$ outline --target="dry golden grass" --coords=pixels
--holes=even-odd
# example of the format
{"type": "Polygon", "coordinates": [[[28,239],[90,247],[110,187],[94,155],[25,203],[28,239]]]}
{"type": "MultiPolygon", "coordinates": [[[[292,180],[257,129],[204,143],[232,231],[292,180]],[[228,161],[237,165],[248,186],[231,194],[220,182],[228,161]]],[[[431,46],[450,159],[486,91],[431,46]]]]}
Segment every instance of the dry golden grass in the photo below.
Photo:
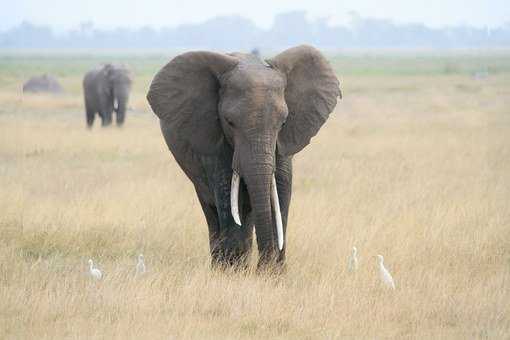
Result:
{"type": "Polygon", "coordinates": [[[510,180],[510,77],[503,73],[478,82],[467,76],[351,76],[343,79],[344,99],[312,145],[295,157],[293,198],[289,223],[287,272],[280,277],[241,273],[219,273],[210,271],[206,224],[191,185],[166,150],[155,116],[148,113],[142,90],[135,92],[126,127],[86,130],[79,92],[58,97],[20,96],[11,90],[0,93],[3,105],[0,120],[0,338],[185,338],[189,339],[306,338],[508,338],[510,334],[510,180]],[[382,253],[398,287],[394,293],[384,290],[378,280],[374,256],[382,253]],[[360,271],[352,276],[346,270],[347,258],[354,244],[360,252],[360,271]],[[92,282],[87,275],[87,259],[92,257],[105,274],[103,282],[92,282]],[[137,253],[144,252],[149,273],[139,280],[133,276],[137,253]]]}

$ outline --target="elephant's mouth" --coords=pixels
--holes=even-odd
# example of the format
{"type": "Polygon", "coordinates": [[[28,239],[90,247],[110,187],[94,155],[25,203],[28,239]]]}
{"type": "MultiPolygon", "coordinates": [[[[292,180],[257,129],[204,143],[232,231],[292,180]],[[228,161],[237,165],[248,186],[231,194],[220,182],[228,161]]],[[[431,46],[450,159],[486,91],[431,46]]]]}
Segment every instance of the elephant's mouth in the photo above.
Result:
{"type": "MultiPolygon", "coordinates": [[[[273,209],[278,245],[280,252],[283,248],[284,242],[284,236],[282,219],[277,188],[275,176],[273,172],[271,183],[271,204],[273,209]]],[[[231,183],[231,196],[230,194],[231,202],[231,213],[234,220],[241,227],[241,221],[239,213],[239,190],[241,178],[237,172],[233,171],[231,183]]]]}

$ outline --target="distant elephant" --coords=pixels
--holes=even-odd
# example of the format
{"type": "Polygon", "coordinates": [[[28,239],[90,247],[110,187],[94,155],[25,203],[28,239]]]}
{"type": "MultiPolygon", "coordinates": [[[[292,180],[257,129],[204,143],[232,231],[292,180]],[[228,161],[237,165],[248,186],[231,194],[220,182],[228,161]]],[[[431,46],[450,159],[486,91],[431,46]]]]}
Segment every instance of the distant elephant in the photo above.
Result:
{"type": "Polygon", "coordinates": [[[265,62],[250,54],[222,54],[202,51],[185,53],[174,58],[156,74],[151,84],[147,99],[153,111],[159,118],[163,136],[176,161],[193,183],[209,228],[209,242],[213,265],[247,265],[246,259],[251,249],[253,230],[255,226],[259,257],[258,268],[282,268],[285,258],[285,239],[292,184],[292,156],[304,148],[325,122],[341,95],[338,81],[331,66],[318,50],[310,46],[300,46],[289,49],[265,62]]]}
{"type": "Polygon", "coordinates": [[[46,74],[39,76],[35,76],[31,78],[23,84],[23,92],[41,93],[42,92],[53,93],[58,94],[63,92],[63,90],[57,79],[53,76],[46,74]]]}
{"type": "Polygon", "coordinates": [[[87,126],[90,127],[93,125],[95,114],[98,113],[102,121],[102,126],[110,125],[112,121],[112,113],[116,111],[116,122],[119,127],[124,123],[129,96],[132,82],[130,74],[127,68],[110,64],[106,64],[87,72],[83,80],[83,84],[87,126]]]}
{"type": "Polygon", "coordinates": [[[252,49],[250,53],[254,56],[260,59],[261,59],[261,54],[258,48],[256,48],[256,47],[252,49]]]}

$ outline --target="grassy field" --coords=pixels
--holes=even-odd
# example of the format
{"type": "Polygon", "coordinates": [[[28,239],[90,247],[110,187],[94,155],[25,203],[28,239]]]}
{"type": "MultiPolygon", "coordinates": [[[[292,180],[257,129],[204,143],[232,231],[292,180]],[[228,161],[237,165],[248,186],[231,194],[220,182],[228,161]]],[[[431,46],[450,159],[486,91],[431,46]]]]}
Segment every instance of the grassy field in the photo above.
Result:
{"type": "Polygon", "coordinates": [[[153,74],[168,60],[168,55],[4,54],[0,60],[0,338],[146,338],[227,339],[270,338],[315,339],[348,338],[505,338],[510,338],[510,53],[501,51],[492,53],[405,54],[349,53],[330,56],[342,84],[344,99],[311,145],[295,157],[293,196],[289,223],[287,272],[279,277],[256,275],[252,269],[243,273],[213,273],[209,267],[207,227],[191,185],[166,149],[155,116],[150,112],[144,96],[153,74]],[[85,69],[106,60],[127,62],[136,77],[126,127],[86,130],[80,82],[85,69]],[[47,72],[57,74],[67,92],[63,95],[20,95],[21,84],[29,75],[47,72]],[[396,292],[387,291],[379,284],[375,257],[381,253],[396,282],[396,292]],[[102,282],[92,282],[87,275],[87,258],[93,258],[106,275],[102,282]],[[360,270],[354,274],[346,272],[347,257],[355,244],[360,254],[360,270]],[[149,271],[143,278],[134,278],[135,257],[142,251],[149,271]],[[474,79],[474,71],[489,71],[486,78],[474,79]]]}

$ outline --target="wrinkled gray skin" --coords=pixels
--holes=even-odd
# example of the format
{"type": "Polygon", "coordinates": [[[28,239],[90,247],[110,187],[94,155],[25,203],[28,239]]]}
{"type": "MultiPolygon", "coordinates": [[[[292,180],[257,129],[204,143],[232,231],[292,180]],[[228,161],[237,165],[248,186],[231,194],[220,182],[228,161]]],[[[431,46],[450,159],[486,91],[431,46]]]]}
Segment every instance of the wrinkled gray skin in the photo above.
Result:
{"type": "MultiPolygon", "coordinates": [[[[291,194],[292,176],[292,156],[305,147],[320,128],[333,110],[340,95],[339,83],[326,59],[315,48],[308,46],[299,46],[285,51],[265,63],[252,55],[236,53],[228,55],[210,52],[189,52],[176,57],[160,70],[153,80],[147,98],[155,114],[159,117],[163,135],[170,150],[178,163],[193,183],[208,224],[210,247],[213,265],[246,265],[246,258],[251,249],[253,230],[255,226],[259,257],[259,268],[281,268],[285,258],[285,246],[278,250],[275,213],[271,203],[271,183],[273,174],[275,174],[285,236],[291,194]],[[236,225],[231,213],[230,199],[231,181],[233,170],[242,177],[239,193],[239,210],[242,226],[236,225]]],[[[173,198],[169,197],[167,203],[171,206],[173,198]]]]}
{"type": "Polygon", "coordinates": [[[43,74],[43,75],[30,78],[28,81],[24,83],[23,88],[23,92],[42,93],[42,92],[59,94],[63,92],[63,90],[57,79],[53,76],[47,74],[43,74]]]}
{"type": "Polygon", "coordinates": [[[102,121],[102,126],[106,126],[112,124],[112,115],[115,110],[116,114],[116,122],[119,127],[124,123],[127,105],[131,88],[131,78],[129,72],[125,67],[117,66],[110,64],[109,63],[90,71],[86,74],[83,80],[83,84],[87,126],[90,128],[93,124],[96,112],[98,113],[102,121]]]}

